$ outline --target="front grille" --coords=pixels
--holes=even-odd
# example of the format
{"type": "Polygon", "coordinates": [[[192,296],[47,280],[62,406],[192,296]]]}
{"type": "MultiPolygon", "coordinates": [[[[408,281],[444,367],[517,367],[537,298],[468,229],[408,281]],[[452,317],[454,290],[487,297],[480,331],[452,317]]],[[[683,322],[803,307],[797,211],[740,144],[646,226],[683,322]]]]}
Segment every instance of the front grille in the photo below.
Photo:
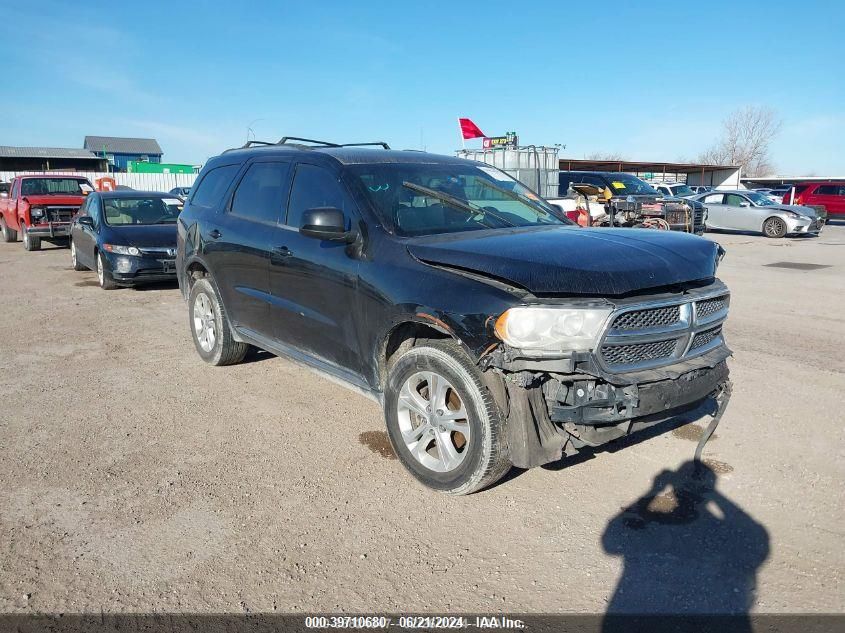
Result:
{"type": "Polygon", "coordinates": [[[705,222],[704,219],[704,206],[694,207],[694,226],[697,227],[703,226],[705,222]]]}
{"type": "Polygon", "coordinates": [[[723,296],[707,299],[696,302],[696,314],[698,319],[707,318],[722,310],[727,309],[729,301],[727,294],[723,296]]]}
{"type": "Polygon", "coordinates": [[[74,207],[48,207],[46,209],[46,221],[51,222],[70,222],[72,218],[79,208],[74,207]]]}
{"type": "Polygon", "coordinates": [[[700,348],[709,344],[720,336],[721,336],[722,327],[721,325],[711,329],[697,333],[693,338],[690,348],[692,350],[700,348]]]}
{"type": "Polygon", "coordinates": [[[601,349],[602,357],[609,366],[619,365],[631,365],[671,357],[676,347],[676,339],[644,343],[616,345],[604,345],[601,349]]]}
{"type": "Polygon", "coordinates": [[[707,353],[724,343],[722,336],[722,325],[725,320],[731,297],[721,284],[717,284],[715,292],[704,290],[691,292],[675,300],[634,305],[612,317],[597,349],[598,362],[608,371],[621,373],[670,365],[691,357],[707,353]]]}
{"type": "Polygon", "coordinates": [[[667,306],[651,309],[630,311],[622,314],[613,321],[612,329],[619,330],[637,330],[668,326],[678,323],[681,317],[679,305],[667,306]]]}

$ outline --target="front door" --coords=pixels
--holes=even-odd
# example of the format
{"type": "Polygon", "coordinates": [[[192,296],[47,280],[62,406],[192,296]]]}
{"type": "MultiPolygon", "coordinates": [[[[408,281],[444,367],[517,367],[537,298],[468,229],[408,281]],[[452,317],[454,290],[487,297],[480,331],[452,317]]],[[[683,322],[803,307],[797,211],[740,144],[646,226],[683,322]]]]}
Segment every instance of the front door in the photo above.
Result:
{"type": "Polygon", "coordinates": [[[306,237],[298,232],[305,210],[321,207],[333,207],[343,210],[349,228],[358,216],[354,203],[336,173],[317,165],[299,163],[294,174],[285,220],[274,232],[270,260],[271,312],[277,340],[320,360],[348,375],[348,379],[360,378],[362,366],[355,323],[358,262],[350,253],[352,248],[347,244],[306,237]]]}

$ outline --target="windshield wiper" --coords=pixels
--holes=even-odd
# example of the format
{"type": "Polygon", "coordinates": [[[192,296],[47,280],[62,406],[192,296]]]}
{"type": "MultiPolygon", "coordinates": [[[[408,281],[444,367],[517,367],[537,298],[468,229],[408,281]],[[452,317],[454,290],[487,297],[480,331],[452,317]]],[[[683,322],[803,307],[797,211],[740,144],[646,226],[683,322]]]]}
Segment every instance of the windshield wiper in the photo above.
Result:
{"type": "Polygon", "coordinates": [[[448,194],[420,185],[406,181],[404,181],[402,186],[442,201],[473,216],[481,215],[483,218],[489,215],[504,223],[509,226],[516,226],[515,224],[493,212],[489,210],[461,200],[448,194]]]}
{"type": "MultiPolygon", "coordinates": [[[[527,206],[539,216],[541,215],[534,206],[537,203],[529,198],[524,197],[512,191],[481,178],[476,178],[476,182],[503,194],[508,197],[527,206]]],[[[552,215],[544,210],[543,210],[546,216],[552,215]]]]}

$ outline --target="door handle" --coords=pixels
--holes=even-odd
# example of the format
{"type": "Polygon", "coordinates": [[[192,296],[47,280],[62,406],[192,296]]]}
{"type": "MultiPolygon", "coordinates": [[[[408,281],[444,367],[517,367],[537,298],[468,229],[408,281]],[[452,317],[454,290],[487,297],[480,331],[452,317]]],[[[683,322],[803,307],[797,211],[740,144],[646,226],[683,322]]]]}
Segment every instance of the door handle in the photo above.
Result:
{"type": "Polygon", "coordinates": [[[273,249],[274,254],[281,257],[291,257],[294,253],[286,246],[278,246],[273,249]]]}
{"type": "Polygon", "coordinates": [[[219,230],[215,229],[214,229],[213,230],[209,232],[208,237],[214,240],[219,239],[222,235],[222,234],[219,230]]]}

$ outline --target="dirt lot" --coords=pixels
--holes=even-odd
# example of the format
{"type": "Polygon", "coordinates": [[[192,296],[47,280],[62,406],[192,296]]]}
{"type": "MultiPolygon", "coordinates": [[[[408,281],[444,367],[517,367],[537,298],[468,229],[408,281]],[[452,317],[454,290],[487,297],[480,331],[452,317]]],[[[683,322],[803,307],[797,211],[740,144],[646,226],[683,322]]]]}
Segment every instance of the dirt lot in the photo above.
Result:
{"type": "Polygon", "coordinates": [[[0,611],[413,611],[604,612],[609,605],[706,609],[710,595],[727,609],[749,605],[757,612],[845,612],[843,529],[845,346],[845,225],[829,226],[820,239],[771,240],[747,235],[710,235],[729,250],[720,274],[733,290],[732,315],[727,327],[735,392],[732,404],[706,453],[717,476],[717,494],[704,499],[671,490],[707,419],[594,458],[516,474],[489,492],[455,499],[426,491],[406,475],[387,447],[378,406],[283,359],[259,355],[237,367],[213,368],[199,360],[188,333],[186,310],[175,287],[105,292],[96,287],[95,274],[72,272],[65,248],[25,254],[20,244],[0,244],[0,313],[4,329],[0,352],[0,611]],[[821,264],[828,268],[801,270],[768,266],[778,262],[821,264]]]}

